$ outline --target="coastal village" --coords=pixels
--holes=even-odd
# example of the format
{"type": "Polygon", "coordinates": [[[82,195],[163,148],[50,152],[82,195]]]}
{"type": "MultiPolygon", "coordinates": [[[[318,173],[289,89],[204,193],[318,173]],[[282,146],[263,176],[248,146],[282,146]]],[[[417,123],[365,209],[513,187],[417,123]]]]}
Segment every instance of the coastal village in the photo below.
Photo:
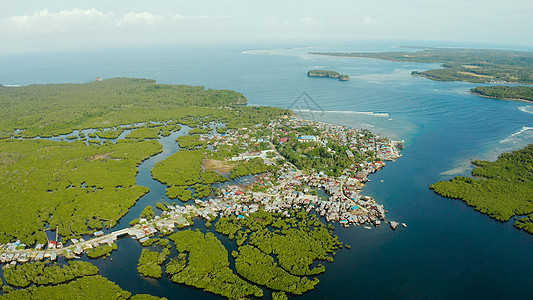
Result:
{"type": "Polygon", "coordinates": [[[68,259],[79,258],[85,251],[104,245],[112,246],[115,241],[124,236],[129,236],[143,243],[159,232],[166,233],[192,225],[189,221],[196,217],[214,222],[219,216],[225,217],[233,215],[240,219],[260,210],[279,213],[289,216],[291,210],[314,212],[329,222],[334,222],[344,227],[359,226],[369,229],[386,223],[394,230],[400,225],[407,227],[405,223],[387,220],[385,208],[371,197],[362,195],[361,191],[368,180],[368,176],[384,167],[388,161],[393,161],[401,156],[400,151],[403,147],[403,142],[393,141],[374,135],[368,131],[355,129],[329,124],[286,117],[272,122],[265,126],[260,124],[254,128],[242,128],[225,132],[199,135],[199,139],[210,145],[208,149],[215,153],[221,149],[238,149],[238,154],[228,159],[229,162],[254,159],[260,159],[266,164],[276,166],[273,170],[255,176],[255,180],[250,183],[238,185],[226,185],[215,190],[210,198],[198,199],[179,205],[165,205],[161,215],[150,218],[140,218],[135,225],[105,234],[101,231],[94,232],[93,236],[61,242],[51,240],[47,245],[39,244],[31,249],[19,241],[0,245],[0,263],[6,264],[6,267],[33,260],[38,261],[48,259],[54,261],[61,255],[68,259]],[[333,152],[333,144],[346,150],[341,155],[347,158],[350,162],[349,166],[336,174],[328,174],[328,170],[301,170],[278,152],[285,143],[290,143],[291,139],[308,147],[323,147],[327,153],[333,152]]]}

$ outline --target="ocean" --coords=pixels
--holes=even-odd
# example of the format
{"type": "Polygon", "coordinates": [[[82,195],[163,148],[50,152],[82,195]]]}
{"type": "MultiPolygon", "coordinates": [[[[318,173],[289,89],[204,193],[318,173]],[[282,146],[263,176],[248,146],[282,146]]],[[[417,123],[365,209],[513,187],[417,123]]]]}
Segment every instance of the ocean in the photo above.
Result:
{"type": "MultiPolygon", "coordinates": [[[[533,142],[533,103],[482,98],[468,92],[475,84],[460,82],[438,82],[410,75],[411,71],[438,68],[438,64],[392,62],[372,59],[340,58],[312,55],[308,52],[414,51],[397,47],[406,44],[385,42],[356,42],[336,45],[302,45],[201,47],[149,47],[0,56],[0,85],[21,85],[70,82],[77,83],[89,82],[96,78],[129,77],[152,78],[159,83],[201,85],[207,88],[230,89],[243,93],[248,99],[249,105],[266,105],[297,109],[301,117],[356,128],[364,128],[396,140],[406,140],[402,157],[371,177],[362,194],[372,196],[389,211],[388,219],[407,223],[408,227],[393,231],[387,226],[367,230],[362,227],[338,228],[335,233],[352,248],[337,251],[334,264],[326,263],[326,272],[318,276],[320,283],[316,289],[297,298],[310,299],[381,299],[385,298],[406,299],[527,298],[533,283],[531,278],[533,239],[531,235],[513,228],[512,223],[501,223],[477,212],[460,201],[439,197],[428,188],[431,183],[471,173],[471,159],[495,160],[500,153],[519,149],[533,142]],[[305,73],[311,69],[334,70],[351,77],[347,82],[323,78],[308,78],[305,73]]],[[[101,274],[132,293],[148,293],[169,298],[220,298],[193,288],[172,283],[166,278],[155,280],[142,278],[135,270],[142,246],[127,237],[117,242],[120,249],[112,254],[113,260],[90,260],[101,269],[101,274]]],[[[165,142],[165,152],[141,164],[137,182],[152,189],[116,227],[122,228],[148,204],[153,205],[164,196],[164,187],[150,177],[152,165],[178,150],[173,136],[165,142]]],[[[218,235],[230,251],[236,248],[231,241],[218,235]]],[[[199,220],[197,228],[205,228],[199,220]]]]}

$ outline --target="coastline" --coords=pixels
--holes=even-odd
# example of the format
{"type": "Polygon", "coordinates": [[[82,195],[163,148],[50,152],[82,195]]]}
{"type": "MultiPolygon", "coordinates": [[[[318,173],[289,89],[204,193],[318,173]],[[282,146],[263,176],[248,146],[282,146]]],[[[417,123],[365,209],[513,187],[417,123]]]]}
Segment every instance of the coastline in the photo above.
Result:
{"type": "Polygon", "coordinates": [[[488,96],[482,94],[474,91],[468,91],[471,93],[475,95],[480,97],[493,99],[500,100],[515,101],[519,101],[529,103],[533,103],[533,100],[520,99],[516,98],[500,98],[488,96]]]}

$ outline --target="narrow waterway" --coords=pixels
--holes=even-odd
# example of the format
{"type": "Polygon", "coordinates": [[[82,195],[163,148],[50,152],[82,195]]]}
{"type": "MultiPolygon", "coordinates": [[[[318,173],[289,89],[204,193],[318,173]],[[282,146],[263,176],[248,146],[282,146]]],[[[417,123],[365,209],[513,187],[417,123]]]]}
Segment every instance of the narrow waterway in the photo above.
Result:
{"type": "Polygon", "coordinates": [[[174,202],[165,195],[167,186],[159,182],[153,178],[151,172],[155,164],[167,158],[178,151],[180,149],[176,141],[179,136],[187,135],[190,129],[190,127],[181,124],[182,128],[178,131],[174,132],[169,136],[163,137],[157,140],[163,145],[163,151],[147,159],[140,164],[136,178],[136,185],[147,187],[151,190],[138,200],[135,205],[131,208],[125,216],[121,218],[116,227],[109,230],[117,230],[125,228],[129,226],[129,222],[139,217],[146,206],[151,205],[155,210],[155,205],[159,202],[171,203],[174,202]]]}

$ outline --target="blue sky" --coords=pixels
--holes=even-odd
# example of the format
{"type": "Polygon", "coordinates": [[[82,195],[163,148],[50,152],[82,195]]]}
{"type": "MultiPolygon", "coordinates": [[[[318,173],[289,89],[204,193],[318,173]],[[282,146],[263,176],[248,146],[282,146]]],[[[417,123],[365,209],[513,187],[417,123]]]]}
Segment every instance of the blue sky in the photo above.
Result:
{"type": "Polygon", "coordinates": [[[304,0],[266,1],[247,0],[225,1],[218,0],[176,1],[163,0],[137,1],[112,0],[74,1],[55,0],[51,1],[19,0],[4,6],[0,12],[0,53],[9,53],[89,48],[101,48],[148,45],[155,44],[164,45],[237,43],[242,44],[267,44],[271,42],[294,43],[321,41],[349,41],[371,39],[419,40],[497,43],[533,46],[533,1],[521,0],[385,0],[363,1],[357,0],[327,1],[304,0]]]}

